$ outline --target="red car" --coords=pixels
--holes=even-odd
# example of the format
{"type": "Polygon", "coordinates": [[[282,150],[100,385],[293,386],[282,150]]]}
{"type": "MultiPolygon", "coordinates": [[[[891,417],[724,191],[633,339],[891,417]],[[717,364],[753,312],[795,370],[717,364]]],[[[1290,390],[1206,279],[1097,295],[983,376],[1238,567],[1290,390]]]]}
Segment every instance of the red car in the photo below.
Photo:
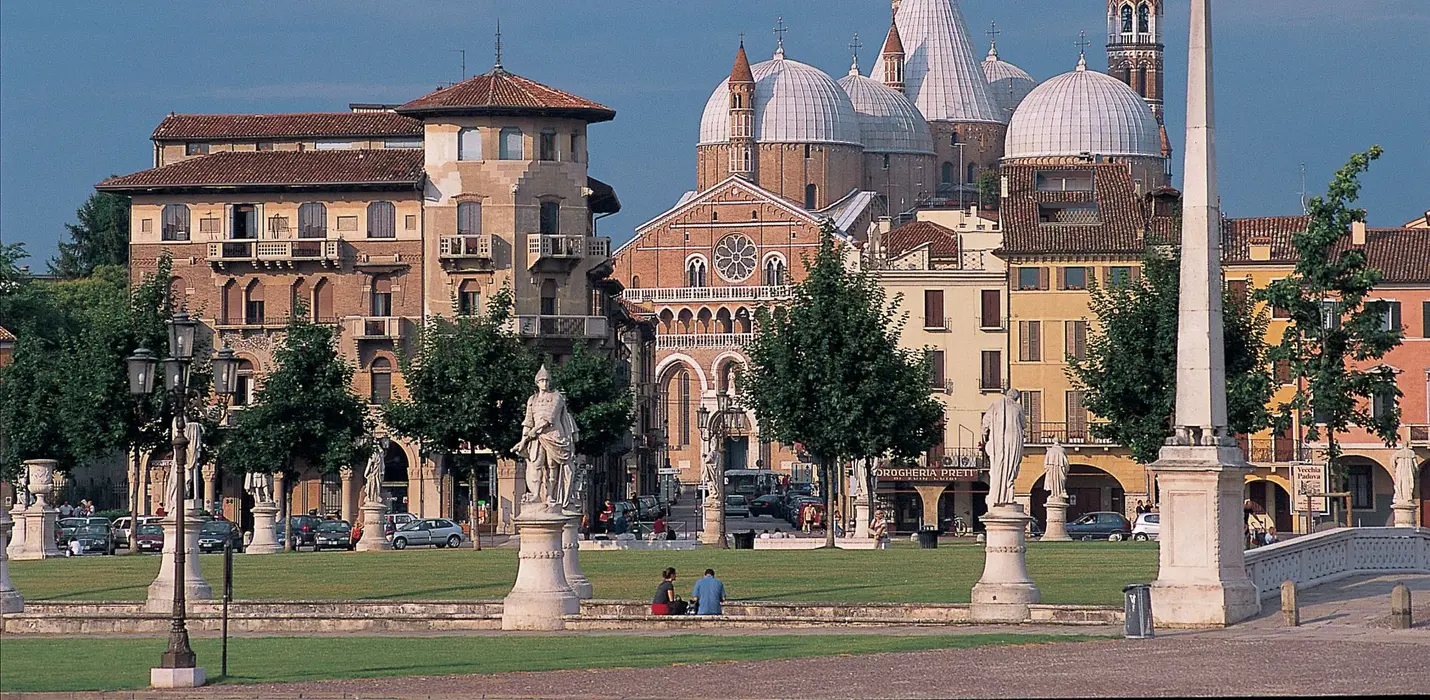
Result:
{"type": "Polygon", "coordinates": [[[158,524],[141,524],[136,534],[136,551],[143,552],[161,552],[164,542],[164,535],[162,527],[158,524]]]}

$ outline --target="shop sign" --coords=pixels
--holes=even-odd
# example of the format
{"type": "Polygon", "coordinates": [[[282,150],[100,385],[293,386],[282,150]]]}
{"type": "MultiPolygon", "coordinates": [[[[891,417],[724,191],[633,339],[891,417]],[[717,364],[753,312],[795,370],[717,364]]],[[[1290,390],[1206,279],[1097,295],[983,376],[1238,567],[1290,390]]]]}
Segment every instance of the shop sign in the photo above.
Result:
{"type": "Polygon", "coordinates": [[[874,476],[881,481],[906,481],[949,482],[963,480],[977,480],[980,475],[980,470],[973,468],[961,468],[939,467],[934,468],[918,467],[883,467],[874,469],[874,476]]]}
{"type": "Polygon", "coordinates": [[[1323,495],[1314,495],[1327,493],[1328,482],[1325,463],[1301,462],[1292,464],[1292,510],[1303,513],[1307,508],[1309,495],[1310,510],[1324,515],[1329,512],[1328,498],[1323,495]]]}

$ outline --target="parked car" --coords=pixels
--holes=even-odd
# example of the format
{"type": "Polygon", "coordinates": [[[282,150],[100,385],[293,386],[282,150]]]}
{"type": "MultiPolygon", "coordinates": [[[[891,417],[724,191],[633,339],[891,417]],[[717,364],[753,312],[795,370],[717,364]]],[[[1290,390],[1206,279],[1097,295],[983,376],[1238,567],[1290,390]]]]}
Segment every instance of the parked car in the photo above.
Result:
{"type": "MultiPolygon", "coordinates": [[[[293,544],[294,548],[301,546],[313,546],[317,527],[322,521],[314,515],[296,515],[289,518],[293,528],[294,537],[293,544]]],[[[282,521],[277,524],[277,533],[280,543],[285,535],[282,521]]]]}
{"type": "Polygon", "coordinates": [[[1096,540],[1121,541],[1131,536],[1131,524],[1126,517],[1119,513],[1113,512],[1095,512],[1086,514],[1066,525],[1066,531],[1073,540],[1096,540]]]}
{"type": "Polygon", "coordinates": [[[410,513],[394,513],[384,516],[384,536],[391,537],[396,530],[409,523],[414,521],[418,518],[410,513]]]}
{"type": "Polygon", "coordinates": [[[200,529],[198,545],[201,553],[213,553],[223,551],[227,541],[235,552],[241,552],[243,548],[243,536],[237,525],[230,521],[224,520],[213,520],[204,523],[200,529]]]}
{"type": "Polygon", "coordinates": [[[164,535],[162,527],[157,523],[151,523],[145,524],[141,523],[138,529],[136,537],[137,541],[136,550],[140,552],[161,552],[164,542],[164,535]]]}
{"type": "Polygon", "coordinates": [[[72,534],[70,539],[79,542],[79,553],[115,554],[115,541],[112,527],[106,522],[104,523],[91,523],[80,526],[72,534]]]}
{"type": "Polygon", "coordinates": [[[400,550],[410,545],[430,545],[437,548],[460,546],[466,538],[460,526],[450,520],[438,518],[415,520],[399,528],[393,535],[393,548],[400,550]]]}
{"type": "Polygon", "coordinates": [[[778,518],[784,517],[786,510],[779,496],[771,494],[767,494],[758,497],[749,503],[749,509],[752,517],[761,517],[766,516],[778,518]]]}
{"type": "MultiPolygon", "coordinates": [[[[118,547],[128,548],[129,546],[131,523],[132,519],[128,516],[124,516],[114,520],[112,526],[115,531],[116,543],[118,547]]],[[[158,524],[162,519],[157,516],[140,516],[138,520],[141,525],[153,523],[158,524]]]]}
{"type": "Polygon", "coordinates": [[[66,548],[70,540],[80,527],[87,525],[87,519],[83,517],[71,517],[59,519],[56,525],[56,542],[58,547],[62,549],[66,548]]]}
{"type": "Polygon", "coordinates": [[[349,522],[342,520],[324,520],[317,527],[315,538],[315,550],[332,549],[340,549],[353,550],[356,543],[353,537],[354,529],[349,522]]]}
{"type": "Polygon", "coordinates": [[[1133,540],[1139,541],[1158,540],[1160,527],[1160,513],[1144,513],[1139,515],[1131,531],[1133,540]]]}
{"type": "Polygon", "coordinates": [[[636,503],[640,520],[653,520],[657,517],[667,515],[667,511],[656,497],[652,495],[647,495],[638,497],[636,503]]]}
{"type": "Polygon", "coordinates": [[[614,502],[613,507],[612,522],[623,513],[627,521],[633,522],[639,519],[639,510],[634,502],[627,500],[622,500],[614,502]]]}
{"type": "Polygon", "coordinates": [[[751,512],[748,499],[745,495],[739,494],[726,495],[724,507],[724,515],[727,517],[742,517],[747,518],[751,517],[751,512]]]}

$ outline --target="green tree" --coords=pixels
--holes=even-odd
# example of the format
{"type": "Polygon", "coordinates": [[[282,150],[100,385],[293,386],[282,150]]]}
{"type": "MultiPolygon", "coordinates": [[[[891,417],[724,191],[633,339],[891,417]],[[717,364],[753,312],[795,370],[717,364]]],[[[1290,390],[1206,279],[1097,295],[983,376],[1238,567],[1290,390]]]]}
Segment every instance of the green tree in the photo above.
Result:
{"type": "Polygon", "coordinates": [[[504,289],[490,299],[486,313],[449,319],[434,317],[426,320],[415,355],[399,359],[407,389],[405,398],[395,399],[384,408],[384,423],[396,434],[423,443],[424,449],[449,456],[449,467],[458,472],[477,469],[475,457],[462,452],[463,446],[487,448],[500,457],[514,458],[511,448],[520,440],[525,401],[534,390],[533,379],[539,363],[518,337],[505,328],[512,304],[511,291],[504,289]]]}
{"type": "MultiPolygon", "coordinates": [[[[371,431],[364,404],[350,389],[353,368],[336,351],[335,331],[329,326],[316,324],[296,314],[288,319],[285,334],[274,353],[275,368],[264,378],[254,404],[238,413],[218,452],[219,465],[225,470],[241,473],[285,473],[289,489],[295,483],[299,461],[323,474],[333,474],[345,466],[360,466],[366,460],[369,448],[364,437],[371,431]]],[[[285,549],[290,548],[291,538],[285,536],[285,549]]]]}
{"type": "Polygon", "coordinates": [[[68,242],[59,242],[59,256],[49,264],[50,271],[62,278],[72,279],[90,276],[96,268],[107,265],[124,266],[128,263],[131,201],[129,197],[105,192],[94,192],[76,212],[77,223],[65,225],[70,239],[68,242]]]}
{"type": "MultiPolygon", "coordinates": [[[[1107,420],[1090,426],[1094,435],[1126,446],[1136,461],[1146,464],[1156,460],[1165,438],[1171,434],[1175,400],[1180,258],[1176,256],[1150,254],[1144,258],[1140,277],[1092,288],[1090,307],[1096,322],[1089,331],[1085,359],[1068,357],[1067,375],[1084,393],[1084,405],[1092,414],[1107,420]]],[[[1265,312],[1258,314],[1250,300],[1225,293],[1223,318],[1229,428],[1238,433],[1253,433],[1266,427],[1270,419],[1266,408],[1272,389],[1263,340],[1268,322],[1265,312]]]]}
{"type": "Polygon", "coordinates": [[[997,207],[1001,197],[1001,180],[997,169],[988,169],[980,173],[976,180],[976,185],[980,204],[985,207],[997,207]]]}
{"type": "MultiPolygon", "coordinates": [[[[750,406],[770,438],[788,444],[798,443],[819,462],[826,497],[827,519],[832,521],[839,459],[891,454],[909,458],[938,443],[942,409],[927,391],[930,368],[927,352],[900,349],[898,340],[905,318],[898,310],[898,299],[888,300],[879,284],[866,272],[848,269],[835,241],[832,225],[825,223],[818,254],[806,264],[807,278],[795,287],[793,300],[782,308],[758,310],[747,372],[750,406]]],[[[834,527],[827,527],[826,546],[833,546],[834,527]]]]}
{"type": "Polygon", "coordinates": [[[628,377],[623,377],[613,360],[577,344],[574,348],[571,357],[553,370],[554,386],[565,394],[568,408],[576,421],[581,437],[576,446],[578,453],[593,458],[597,458],[613,454],[629,431],[634,417],[635,399],[629,387],[628,377]]]}
{"type": "Polygon", "coordinates": [[[1291,374],[1301,380],[1293,399],[1278,406],[1278,423],[1288,425],[1293,414],[1299,415],[1308,440],[1319,440],[1324,430],[1328,466],[1337,484],[1344,476],[1337,461],[1343,451],[1335,436],[1356,425],[1374,433],[1388,445],[1395,445],[1399,425],[1398,390],[1393,369],[1381,365],[1362,368],[1379,360],[1402,341],[1402,330],[1387,323],[1389,308],[1386,302],[1365,300],[1382,276],[1380,271],[1369,266],[1363,250],[1346,244],[1351,226],[1366,219],[1364,210],[1353,208],[1361,188],[1359,178],[1382,153],[1380,146],[1372,146],[1367,152],[1356,154],[1337,172],[1325,196],[1312,198],[1309,204],[1310,221],[1306,230],[1291,237],[1297,256],[1294,273],[1258,291],[1258,298],[1282,310],[1290,318],[1281,340],[1269,353],[1271,360],[1289,364],[1291,374]],[[1380,402],[1385,410],[1371,411],[1371,404],[1380,402]]]}

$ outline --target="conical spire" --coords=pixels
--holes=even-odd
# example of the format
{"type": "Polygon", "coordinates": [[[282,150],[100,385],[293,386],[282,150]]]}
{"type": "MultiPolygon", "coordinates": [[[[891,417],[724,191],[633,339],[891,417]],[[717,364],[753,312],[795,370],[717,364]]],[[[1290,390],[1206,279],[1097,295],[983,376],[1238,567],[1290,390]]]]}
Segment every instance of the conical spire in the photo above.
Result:
{"type": "Polygon", "coordinates": [[[891,55],[904,55],[905,51],[896,21],[892,22],[886,37],[881,53],[886,56],[891,55]]]}
{"type": "Polygon", "coordinates": [[[742,82],[748,82],[752,83],[755,81],[746,52],[742,38],[740,43],[730,77],[731,83],[742,82]]]}
{"type": "Polygon", "coordinates": [[[975,55],[957,0],[902,0],[895,17],[902,46],[905,50],[904,77],[905,91],[929,121],[951,121],[1007,123],[1007,117],[991,96],[982,68],[975,55]]]}

